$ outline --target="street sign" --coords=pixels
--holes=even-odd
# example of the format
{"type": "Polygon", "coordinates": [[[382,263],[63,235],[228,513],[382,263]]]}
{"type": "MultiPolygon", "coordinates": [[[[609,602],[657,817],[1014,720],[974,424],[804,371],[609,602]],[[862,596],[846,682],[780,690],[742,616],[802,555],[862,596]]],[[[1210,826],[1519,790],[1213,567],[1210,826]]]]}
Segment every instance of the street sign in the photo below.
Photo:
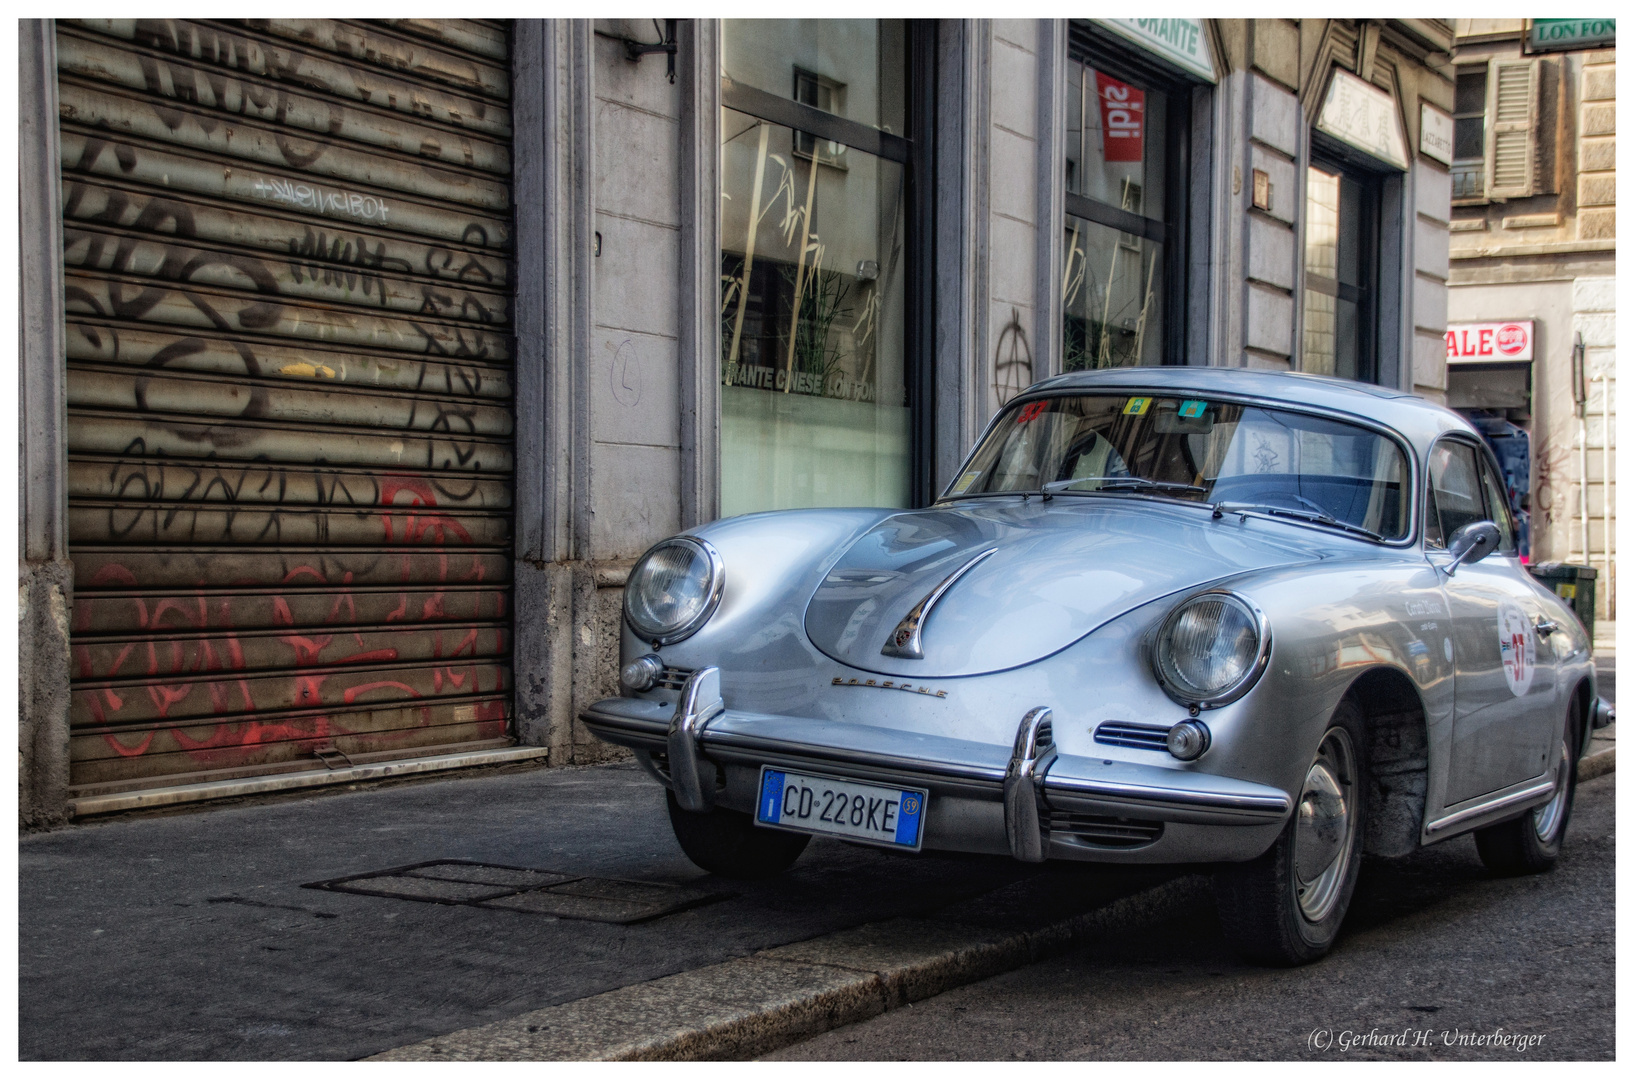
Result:
{"type": "Polygon", "coordinates": [[[1428,104],[1421,103],[1420,152],[1427,156],[1449,166],[1452,161],[1454,122],[1450,115],[1428,104]]]}
{"type": "Polygon", "coordinates": [[[1528,43],[1531,52],[1558,51],[1613,46],[1615,41],[1615,19],[1533,19],[1531,25],[1528,43]]]}
{"type": "Polygon", "coordinates": [[[1449,324],[1445,337],[1448,363],[1528,362],[1534,360],[1534,321],[1529,319],[1497,322],[1465,323],[1449,324]]]}

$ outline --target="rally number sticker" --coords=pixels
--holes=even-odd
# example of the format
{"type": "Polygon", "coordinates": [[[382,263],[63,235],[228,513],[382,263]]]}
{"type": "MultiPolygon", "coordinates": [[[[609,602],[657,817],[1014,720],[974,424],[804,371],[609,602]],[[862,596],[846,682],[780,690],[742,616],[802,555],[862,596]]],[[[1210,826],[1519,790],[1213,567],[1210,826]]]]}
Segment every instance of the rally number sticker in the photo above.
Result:
{"type": "Polygon", "coordinates": [[[1531,626],[1523,611],[1515,604],[1507,603],[1500,606],[1498,617],[1498,633],[1500,656],[1507,685],[1514,696],[1524,696],[1529,690],[1535,670],[1536,649],[1531,626]]]}

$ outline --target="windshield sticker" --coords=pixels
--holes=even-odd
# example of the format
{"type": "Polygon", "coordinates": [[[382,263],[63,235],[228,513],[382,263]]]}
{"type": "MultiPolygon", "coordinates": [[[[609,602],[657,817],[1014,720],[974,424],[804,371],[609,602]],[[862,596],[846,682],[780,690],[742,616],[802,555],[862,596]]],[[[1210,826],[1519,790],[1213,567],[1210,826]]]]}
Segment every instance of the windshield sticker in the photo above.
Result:
{"type": "Polygon", "coordinates": [[[1519,606],[1512,603],[1505,603],[1500,606],[1498,616],[1498,635],[1500,655],[1506,681],[1512,694],[1519,697],[1527,693],[1533,678],[1535,666],[1535,646],[1532,640],[1531,627],[1519,606]]]}
{"type": "Polygon", "coordinates": [[[962,494],[977,480],[980,474],[979,471],[969,471],[961,476],[954,486],[953,490],[955,494],[962,494]]]}
{"type": "Polygon", "coordinates": [[[1041,414],[1048,408],[1048,401],[1035,401],[1025,406],[1018,415],[1016,423],[1027,423],[1041,414]]]}
{"type": "Polygon", "coordinates": [[[1180,405],[1177,415],[1183,418],[1195,418],[1202,417],[1206,410],[1206,402],[1201,400],[1184,400],[1180,405]]]}
{"type": "Polygon", "coordinates": [[[1152,399],[1148,397],[1133,397],[1128,400],[1123,410],[1123,415],[1139,416],[1144,415],[1149,409],[1152,399]]]}

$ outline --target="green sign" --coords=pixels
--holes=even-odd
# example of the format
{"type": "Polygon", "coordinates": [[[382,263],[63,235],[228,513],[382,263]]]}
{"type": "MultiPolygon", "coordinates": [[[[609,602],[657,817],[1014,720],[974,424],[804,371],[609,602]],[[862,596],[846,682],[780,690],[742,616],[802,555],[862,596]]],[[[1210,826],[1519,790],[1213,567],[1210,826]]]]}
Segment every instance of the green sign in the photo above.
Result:
{"type": "Polygon", "coordinates": [[[1213,62],[1203,21],[1196,19],[1097,19],[1099,24],[1144,48],[1159,55],[1183,70],[1211,83],[1216,81],[1213,62]]]}
{"type": "Polygon", "coordinates": [[[1534,19],[1530,28],[1529,45],[1532,52],[1582,49],[1613,45],[1615,41],[1615,19],[1534,19]]]}

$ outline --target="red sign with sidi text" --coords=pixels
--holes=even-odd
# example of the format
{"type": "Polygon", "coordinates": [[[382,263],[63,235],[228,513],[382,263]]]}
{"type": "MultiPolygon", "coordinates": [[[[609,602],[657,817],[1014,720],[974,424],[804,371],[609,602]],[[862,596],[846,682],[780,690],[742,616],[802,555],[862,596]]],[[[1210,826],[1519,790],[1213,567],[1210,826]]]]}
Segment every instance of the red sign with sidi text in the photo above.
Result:
{"type": "Polygon", "coordinates": [[[1144,92],[1096,71],[1097,92],[1100,100],[1103,135],[1103,157],[1106,162],[1141,162],[1143,158],[1144,92]]]}

